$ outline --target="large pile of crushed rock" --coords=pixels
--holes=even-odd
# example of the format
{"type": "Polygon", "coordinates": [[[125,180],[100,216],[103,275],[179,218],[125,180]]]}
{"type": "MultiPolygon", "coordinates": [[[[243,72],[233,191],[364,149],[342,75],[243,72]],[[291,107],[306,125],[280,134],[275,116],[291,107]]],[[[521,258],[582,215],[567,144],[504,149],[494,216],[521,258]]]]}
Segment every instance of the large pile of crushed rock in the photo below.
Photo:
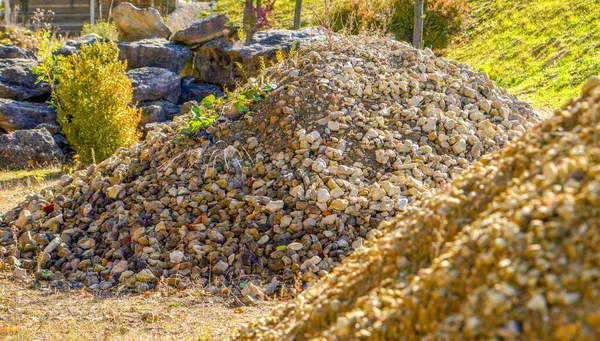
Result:
{"type": "Polygon", "coordinates": [[[156,127],[143,143],[121,151],[101,164],[62,178],[60,185],[31,196],[0,220],[0,251],[21,276],[24,269],[33,271],[38,278],[82,283],[90,288],[109,289],[118,285],[144,292],[160,282],[184,288],[193,279],[210,278],[216,283],[237,283],[250,280],[265,280],[267,294],[274,294],[282,282],[310,283],[322,277],[373,234],[379,223],[405,210],[408,204],[446,183],[481,155],[496,149],[520,135],[538,119],[529,105],[495,86],[484,74],[397,41],[362,38],[340,38],[332,52],[325,41],[303,48],[298,56],[267,70],[268,81],[279,85],[255,107],[256,115],[222,122],[179,146],[171,141],[184,124],[183,119],[156,127]]]}
{"type": "Polygon", "coordinates": [[[384,236],[353,253],[339,269],[269,317],[243,331],[238,340],[548,340],[599,340],[600,333],[600,79],[594,78],[584,88],[584,97],[567,104],[552,117],[503,150],[483,158],[444,192],[408,208],[403,216],[383,224],[384,236]]]}

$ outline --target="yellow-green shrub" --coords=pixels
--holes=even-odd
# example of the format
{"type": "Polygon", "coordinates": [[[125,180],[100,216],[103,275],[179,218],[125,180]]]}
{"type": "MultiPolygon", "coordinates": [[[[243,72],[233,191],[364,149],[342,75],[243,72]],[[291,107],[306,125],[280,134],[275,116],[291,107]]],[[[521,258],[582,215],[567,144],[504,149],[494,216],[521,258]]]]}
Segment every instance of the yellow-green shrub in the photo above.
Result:
{"type": "Polygon", "coordinates": [[[101,22],[96,22],[93,26],[88,23],[84,24],[81,35],[96,34],[102,37],[102,38],[106,38],[110,40],[118,40],[118,31],[115,24],[113,22],[109,22],[99,21],[101,22]]]}
{"type": "Polygon", "coordinates": [[[111,156],[118,148],[128,146],[137,141],[138,137],[137,128],[142,112],[131,105],[133,90],[130,80],[126,77],[126,63],[118,61],[118,49],[116,43],[112,42],[103,43],[97,42],[91,45],[81,45],[81,52],[58,60],[51,72],[52,78],[58,85],[53,87],[52,96],[52,101],[57,110],[58,120],[69,143],[80,156],[81,161],[85,163],[99,162],[111,156]]]}

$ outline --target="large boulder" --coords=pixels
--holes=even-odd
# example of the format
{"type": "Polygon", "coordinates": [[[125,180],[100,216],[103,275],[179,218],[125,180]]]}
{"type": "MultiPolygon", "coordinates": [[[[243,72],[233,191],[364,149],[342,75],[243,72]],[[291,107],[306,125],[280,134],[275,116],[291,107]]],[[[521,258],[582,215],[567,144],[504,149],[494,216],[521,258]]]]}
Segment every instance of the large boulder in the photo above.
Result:
{"type": "Polygon", "coordinates": [[[254,34],[254,40],[246,44],[239,42],[232,45],[219,40],[211,41],[198,48],[195,58],[195,75],[199,82],[213,83],[226,87],[234,86],[236,81],[243,80],[243,75],[235,63],[241,63],[248,74],[252,75],[257,71],[259,64],[259,57],[264,57],[266,61],[275,60],[276,52],[279,48],[288,51],[293,43],[305,44],[316,40],[323,39],[322,33],[317,28],[308,28],[299,31],[283,30],[262,31],[254,34]]]}
{"type": "Polygon", "coordinates": [[[20,130],[10,134],[0,135],[0,169],[23,169],[33,165],[43,165],[62,160],[64,157],[62,150],[58,147],[49,131],[44,128],[40,129],[20,130]]]}
{"type": "MultiPolygon", "coordinates": [[[[127,60],[127,69],[134,69],[144,67],[158,67],[167,69],[181,76],[187,76],[192,74],[193,54],[192,50],[185,45],[167,40],[162,38],[155,38],[129,42],[118,42],[117,45],[119,49],[119,60],[127,60]]],[[[56,53],[65,56],[79,52],[82,44],[91,44],[98,40],[104,42],[108,40],[94,34],[90,34],[78,39],[66,41],[56,53]]]]}
{"type": "Polygon", "coordinates": [[[10,132],[18,130],[32,129],[43,123],[58,125],[55,109],[43,103],[20,102],[8,99],[0,99],[0,128],[6,132],[10,132]]]}
{"type": "Polygon", "coordinates": [[[69,56],[73,53],[79,53],[81,45],[90,45],[98,41],[103,42],[107,42],[110,40],[100,36],[96,34],[92,33],[76,39],[70,40],[65,41],[62,45],[60,49],[54,53],[65,56],[69,56]]]}
{"type": "Polygon", "coordinates": [[[133,69],[145,67],[153,67],[164,68],[181,76],[192,75],[193,52],[187,46],[174,42],[163,39],[147,39],[133,42],[122,42],[118,43],[119,51],[119,59],[123,60],[127,60],[129,69],[133,69]]]}
{"type": "Polygon", "coordinates": [[[203,83],[196,83],[194,77],[184,77],[181,82],[182,85],[181,90],[181,94],[179,98],[178,104],[182,104],[189,101],[193,101],[200,102],[204,98],[212,94],[216,97],[220,97],[224,96],[224,92],[222,90],[219,86],[213,84],[203,83]]]}
{"type": "Polygon", "coordinates": [[[34,59],[10,58],[0,59],[0,98],[8,98],[23,101],[23,100],[30,101],[42,102],[48,99],[50,92],[50,86],[46,83],[36,83],[38,76],[32,73],[31,69],[40,63],[34,59]]]}
{"type": "Polygon", "coordinates": [[[4,45],[0,45],[0,59],[35,59],[35,55],[32,51],[21,48],[17,46],[11,45],[6,45],[2,44],[4,45]]]}
{"type": "Polygon", "coordinates": [[[171,31],[165,24],[162,19],[160,14],[156,9],[150,8],[141,9],[136,7],[130,3],[124,2],[115,7],[112,11],[112,16],[119,33],[119,41],[132,41],[153,38],[169,38],[171,31]]]}
{"type": "Polygon", "coordinates": [[[175,116],[179,114],[180,110],[176,104],[166,101],[146,101],[138,103],[138,107],[142,109],[142,117],[140,123],[141,127],[149,123],[162,122],[170,120],[175,116]]]}
{"type": "Polygon", "coordinates": [[[182,30],[176,32],[171,38],[171,40],[192,46],[198,45],[207,42],[216,38],[224,36],[230,33],[230,29],[226,26],[228,19],[224,14],[220,14],[195,23],[182,30]]]}
{"type": "Polygon", "coordinates": [[[133,87],[133,101],[136,102],[161,100],[165,100],[176,104],[181,92],[181,81],[178,75],[166,69],[153,67],[145,67],[132,70],[127,73],[133,87]]]}

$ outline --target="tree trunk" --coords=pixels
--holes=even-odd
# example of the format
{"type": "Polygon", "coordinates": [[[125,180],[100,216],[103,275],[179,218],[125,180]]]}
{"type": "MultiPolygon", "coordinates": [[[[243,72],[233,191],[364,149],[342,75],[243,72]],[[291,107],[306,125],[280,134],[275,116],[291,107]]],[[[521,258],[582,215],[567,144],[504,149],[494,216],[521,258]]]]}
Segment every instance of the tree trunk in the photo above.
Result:
{"type": "Polygon", "coordinates": [[[302,0],[296,0],[295,12],[294,19],[294,30],[296,30],[300,29],[301,21],[301,16],[302,0]]]}
{"type": "Polygon", "coordinates": [[[262,8],[262,0],[256,0],[256,9],[259,10],[262,8]]]}
{"type": "Polygon", "coordinates": [[[424,22],[423,18],[424,0],[415,0],[414,15],[414,23],[413,42],[413,46],[418,49],[423,49],[423,22],[424,22]]]}
{"type": "Polygon", "coordinates": [[[4,0],[5,14],[5,25],[8,26],[10,25],[10,21],[11,15],[10,11],[11,9],[9,0],[4,0]]]}
{"type": "Polygon", "coordinates": [[[251,41],[253,36],[254,30],[254,23],[253,4],[254,0],[245,0],[245,4],[243,16],[243,27],[246,33],[246,42],[251,41]]]}

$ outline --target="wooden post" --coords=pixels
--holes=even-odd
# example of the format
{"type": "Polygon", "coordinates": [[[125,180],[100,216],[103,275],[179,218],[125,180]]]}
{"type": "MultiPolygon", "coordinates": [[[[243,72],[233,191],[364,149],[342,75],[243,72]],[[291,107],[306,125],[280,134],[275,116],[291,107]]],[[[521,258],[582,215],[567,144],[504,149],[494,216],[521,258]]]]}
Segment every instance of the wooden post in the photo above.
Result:
{"type": "Polygon", "coordinates": [[[252,40],[253,39],[255,20],[254,21],[253,6],[253,0],[245,0],[245,5],[243,15],[243,27],[246,33],[246,42],[248,42],[252,40]]]}
{"type": "Polygon", "coordinates": [[[415,0],[414,15],[414,23],[413,42],[413,46],[418,49],[423,49],[423,16],[424,0],[415,0]]]}
{"type": "Polygon", "coordinates": [[[90,26],[93,27],[95,22],[95,0],[90,0],[90,26]]]}
{"type": "Polygon", "coordinates": [[[256,6],[257,10],[260,10],[262,7],[262,0],[256,0],[256,6]]]}
{"type": "Polygon", "coordinates": [[[294,24],[293,29],[296,30],[300,29],[301,21],[301,14],[302,0],[296,0],[295,12],[294,19],[294,24]]]}
{"type": "Polygon", "coordinates": [[[8,0],[4,0],[5,12],[5,25],[8,26],[10,25],[10,15],[11,17],[10,1],[8,0]]]}

